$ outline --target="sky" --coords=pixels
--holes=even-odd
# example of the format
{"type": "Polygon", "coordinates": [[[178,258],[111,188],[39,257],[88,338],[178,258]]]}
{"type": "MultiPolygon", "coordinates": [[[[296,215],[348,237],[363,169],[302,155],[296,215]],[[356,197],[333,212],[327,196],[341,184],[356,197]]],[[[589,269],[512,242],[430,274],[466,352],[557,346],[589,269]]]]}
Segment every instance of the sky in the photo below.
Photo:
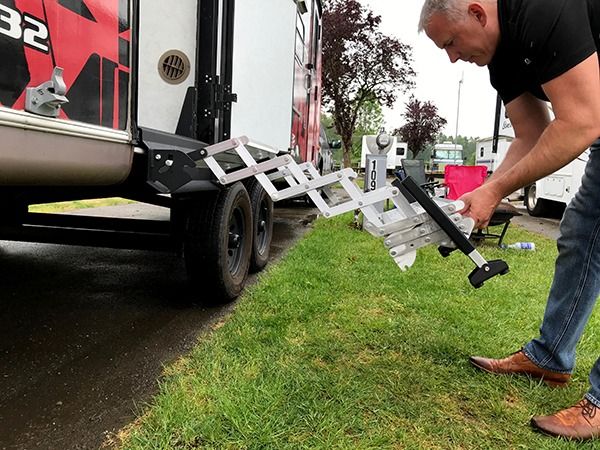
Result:
{"type": "MultiPolygon", "coordinates": [[[[438,114],[448,121],[443,133],[454,136],[457,128],[457,107],[458,105],[458,135],[473,137],[491,137],[493,132],[496,95],[489,83],[489,74],[487,68],[460,61],[454,64],[450,63],[445,51],[438,49],[432,41],[423,33],[416,33],[423,0],[360,0],[364,5],[382,18],[380,29],[386,35],[397,37],[402,43],[411,45],[413,49],[413,68],[417,74],[415,79],[416,85],[412,92],[420,101],[431,101],[438,109],[438,114]],[[462,76],[463,80],[460,91],[460,104],[458,100],[459,82],[462,76]]],[[[391,131],[402,124],[402,114],[411,92],[405,95],[399,95],[397,102],[392,109],[383,108],[387,131],[391,131]]]]}

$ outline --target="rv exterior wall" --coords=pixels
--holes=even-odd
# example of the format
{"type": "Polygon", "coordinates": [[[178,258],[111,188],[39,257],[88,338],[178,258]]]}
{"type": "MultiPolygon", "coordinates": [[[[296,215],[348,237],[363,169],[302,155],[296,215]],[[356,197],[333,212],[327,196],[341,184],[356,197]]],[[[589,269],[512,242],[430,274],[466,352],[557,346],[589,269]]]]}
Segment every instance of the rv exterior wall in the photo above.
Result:
{"type": "Polygon", "coordinates": [[[129,85],[130,67],[128,58],[130,39],[128,2],[116,0],[86,0],[86,10],[102,11],[102,20],[92,21],[84,13],[76,14],[60,2],[47,2],[44,9],[41,1],[23,0],[14,8],[14,2],[4,2],[0,22],[7,17],[19,19],[2,24],[4,39],[0,51],[8,63],[2,66],[3,79],[0,88],[0,134],[2,141],[0,156],[0,186],[103,186],[121,183],[130,173],[134,151],[128,126],[129,85]],[[42,106],[55,95],[61,106],[56,116],[31,106],[37,103],[27,103],[27,90],[36,91],[42,106]],[[29,33],[35,31],[24,18],[34,19],[41,34],[29,33]],[[66,103],[60,98],[64,95],[55,91],[62,83],[65,88],[66,103]],[[56,67],[63,69],[56,79],[56,67]],[[60,81],[51,88],[49,84],[60,81]],[[31,42],[27,36],[34,36],[31,42]]]}
{"type": "Polygon", "coordinates": [[[231,136],[247,135],[260,142],[264,142],[283,150],[288,150],[290,146],[294,76],[294,60],[296,29],[297,6],[293,1],[271,0],[261,0],[260,5],[254,0],[237,0],[235,8],[234,56],[232,89],[238,96],[238,101],[232,105],[232,115],[231,136]]]}
{"type": "Polygon", "coordinates": [[[140,29],[139,34],[140,46],[139,71],[139,105],[138,122],[140,126],[170,133],[175,133],[181,113],[188,88],[194,86],[195,81],[197,25],[197,0],[178,0],[175,8],[171,2],[153,2],[151,7],[145,4],[140,8],[140,29]],[[183,53],[189,60],[191,69],[185,80],[177,84],[169,84],[160,77],[159,70],[162,55],[171,50],[177,50],[183,53]]]}
{"type": "Polygon", "coordinates": [[[498,167],[502,162],[513,138],[508,136],[500,136],[498,139],[497,152],[493,154],[493,138],[484,139],[476,143],[476,154],[475,165],[484,165],[488,168],[488,172],[491,173],[498,168],[498,167]]]}
{"type": "Polygon", "coordinates": [[[445,142],[440,144],[436,144],[434,147],[434,153],[431,159],[431,172],[438,174],[443,173],[446,165],[463,165],[463,149],[462,145],[449,142],[445,142]]]}

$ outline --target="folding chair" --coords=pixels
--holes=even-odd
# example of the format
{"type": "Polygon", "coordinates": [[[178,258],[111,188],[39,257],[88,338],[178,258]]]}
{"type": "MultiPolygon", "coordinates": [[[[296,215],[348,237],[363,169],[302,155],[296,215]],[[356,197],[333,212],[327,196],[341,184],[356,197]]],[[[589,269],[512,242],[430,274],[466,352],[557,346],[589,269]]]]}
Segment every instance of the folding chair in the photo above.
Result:
{"type": "MultiPolygon", "coordinates": [[[[483,184],[487,176],[487,166],[472,166],[446,165],[444,175],[444,183],[447,188],[447,198],[453,200],[457,199],[464,194],[477,188],[483,184]]],[[[521,215],[514,206],[506,202],[501,202],[496,208],[485,231],[480,229],[471,235],[472,240],[479,242],[487,238],[498,238],[498,246],[501,246],[511,220],[515,216],[521,215]],[[490,233],[489,227],[497,226],[504,225],[500,234],[490,233]]]]}
{"type": "Polygon", "coordinates": [[[419,159],[403,159],[401,164],[405,176],[409,176],[421,187],[432,196],[434,195],[434,191],[435,187],[439,186],[439,182],[435,181],[429,181],[425,172],[425,168],[424,161],[419,159]]]}

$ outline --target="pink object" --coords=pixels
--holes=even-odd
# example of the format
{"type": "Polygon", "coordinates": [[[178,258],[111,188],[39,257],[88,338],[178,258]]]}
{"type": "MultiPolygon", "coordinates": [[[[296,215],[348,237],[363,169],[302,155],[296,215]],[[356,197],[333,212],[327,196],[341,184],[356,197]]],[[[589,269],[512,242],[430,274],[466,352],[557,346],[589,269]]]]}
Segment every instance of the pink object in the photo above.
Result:
{"type": "Polygon", "coordinates": [[[482,185],[487,176],[487,167],[479,165],[475,166],[449,165],[446,165],[444,171],[444,183],[448,189],[446,197],[451,200],[455,200],[464,194],[473,190],[482,185]]]}

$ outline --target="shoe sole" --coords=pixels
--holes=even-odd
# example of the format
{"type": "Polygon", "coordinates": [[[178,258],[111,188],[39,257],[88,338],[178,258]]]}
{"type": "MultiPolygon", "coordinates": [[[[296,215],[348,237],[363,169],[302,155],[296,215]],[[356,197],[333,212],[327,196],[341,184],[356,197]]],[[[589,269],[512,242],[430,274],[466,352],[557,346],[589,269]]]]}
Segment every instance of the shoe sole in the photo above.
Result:
{"type": "Polygon", "coordinates": [[[545,378],[536,377],[530,374],[526,373],[501,373],[492,371],[476,363],[470,359],[470,363],[475,367],[487,373],[495,375],[515,375],[526,376],[533,380],[540,380],[549,387],[556,388],[566,387],[569,381],[561,381],[559,382],[545,379],[545,378]]]}

